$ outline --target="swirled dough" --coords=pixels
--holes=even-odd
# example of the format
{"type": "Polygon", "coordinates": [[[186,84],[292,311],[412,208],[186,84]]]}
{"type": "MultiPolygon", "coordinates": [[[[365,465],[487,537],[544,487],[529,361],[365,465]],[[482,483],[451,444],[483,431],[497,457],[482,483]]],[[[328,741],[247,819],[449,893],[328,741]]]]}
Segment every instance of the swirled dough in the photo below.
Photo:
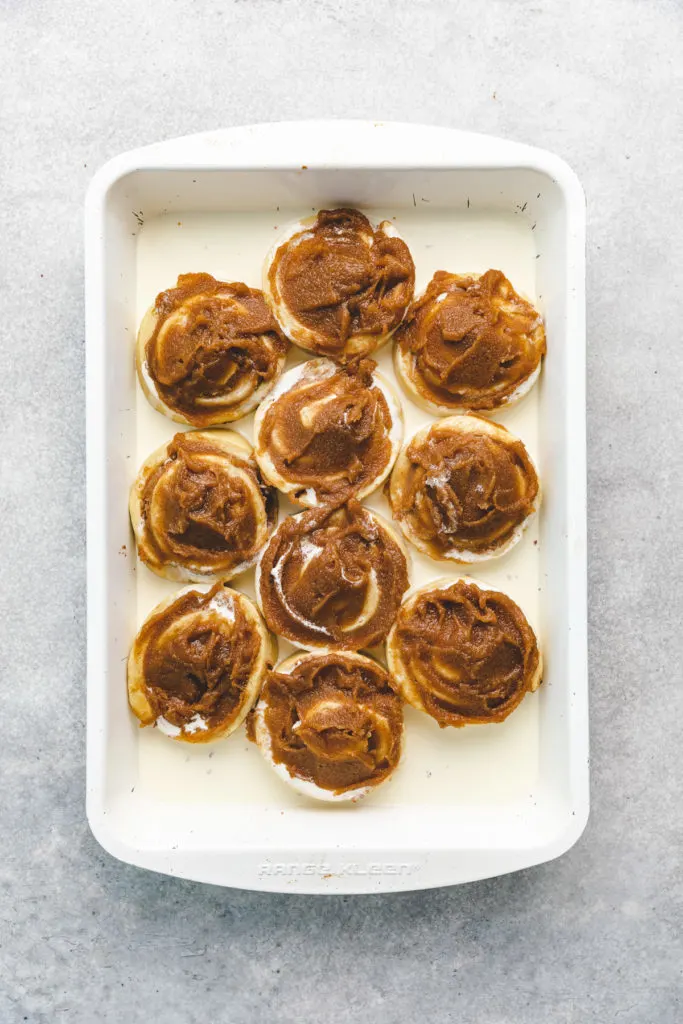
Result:
{"type": "Polygon", "coordinates": [[[172,580],[204,581],[231,578],[252,566],[276,524],[278,504],[276,491],[264,484],[248,443],[241,435],[226,429],[181,432],[150,456],[141,467],[131,491],[130,512],[140,557],[153,572],[172,580]]]}
{"type": "Polygon", "coordinates": [[[345,369],[326,359],[315,359],[294,367],[284,374],[277,386],[258,409],[255,420],[255,456],[266,479],[297,502],[307,506],[329,504],[350,496],[364,497],[381,484],[388,474],[400,448],[403,430],[402,410],[393,389],[371,360],[367,359],[345,369]]]}
{"type": "Polygon", "coordinates": [[[545,329],[541,317],[531,303],[521,297],[501,271],[491,269],[482,275],[459,275],[440,271],[435,274],[423,295],[414,302],[396,337],[394,356],[397,375],[410,396],[429,411],[441,415],[457,412],[490,410],[522,398],[537,379],[546,347],[545,329]]]}
{"type": "Polygon", "coordinates": [[[501,722],[518,706],[527,693],[538,688],[542,674],[542,660],[535,634],[522,611],[509,596],[466,578],[437,580],[420,588],[405,600],[387,640],[388,669],[408,703],[432,716],[441,727],[501,722]]]}
{"type": "Polygon", "coordinates": [[[249,731],[268,761],[284,780],[306,795],[323,800],[357,800],[388,779],[398,765],[402,750],[403,724],[402,701],[386,670],[373,660],[354,652],[294,654],[268,674],[258,703],[251,717],[249,731]]]}
{"type": "Polygon", "coordinates": [[[279,328],[261,292],[242,283],[224,283],[204,273],[179,275],[177,286],[159,294],[143,319],[138,333],[136,359],[139,380],[148,400],[158,410],[178,422],[204,427],[237,420],[255,408],[268,392],[282,371],[289,344],[279,328]]]}
{"type": "Polygon", "coordinates": [[[413,295],[415,270],[410,251],[390,221],[383,221],[375,229],[363,214],[353,209],[321,210],[315,218],[294,224],[276,244],[265,262],[263,287],[283,332],[299,346],[309,351],[343,362],[370,354],[387,341],[403,319],[413,295]]]}
{"type": "Polygon", "coordinates": [[[419,549],[433,558],[467,563],[495,557],[504,553],[517,543],[540,503],[540,486],[535,468],[522,442],[502,426],[475,415],[461,415],[443,419],[419,431],[399,455],[392,474],[388,492],[393,516],[400,524],[406,537],[419,549]]]}
{"type": "Polygon", "coordinates": [[[274,662],[277,648],[256,607],[246,596],[219,583],[205,592],[189,587],[158,605],[145,620],[136,637],[128,661],[128,691],[130,708],[143,726],[156,725],[161,732],[172,739],[193,743],[202,743],[227,736],[239,726],[255,702],[265,675],[274,662]]]}
{"type": "Polygon", "coordinates": [[[390,629],[408,583],[407,559],[400,536],[381,517],[352,500],[341,506],[307,511],[285,519],[275,532],[260,558],[257,571],[257,594],[266,622],[273,631],[304,648],[358,650],[382,642],[390,629]]]}

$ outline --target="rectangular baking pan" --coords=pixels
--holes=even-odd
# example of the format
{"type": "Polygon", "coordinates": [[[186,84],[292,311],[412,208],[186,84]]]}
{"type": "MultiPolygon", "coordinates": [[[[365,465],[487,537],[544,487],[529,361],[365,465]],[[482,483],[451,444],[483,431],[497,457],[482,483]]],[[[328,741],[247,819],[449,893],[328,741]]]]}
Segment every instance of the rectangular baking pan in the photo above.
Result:
{"type": "MultiPolygon", "coordinates": [[[[581,834],[588,816],[588,727],[586,644],[584,196],[577,178],[563,161],[547,152],[502,140],[448,129],[385,123],[328,121],[242,127],[178,139],[121,155],[104,166],[91,182],[86,207],[88,550],[88,690],[87,815],[95,837],[114,857],[142,867],[221,885],[306,893],[363,893],[424,888],[474,880],[542,863],[567,851],[581,834]],[[538,302],[547,324],[548,352],[538,388],[499,420],[521,435],[540,466],[545,501],[536,530],[510,555],[473,573],[509,592],[525,609],[540,636],[546,663],[544,685],[502,725],[443,731],[407,708],[407,753],[396,779],[355,807],[316,807],[292,795],[268,770],[242,734],[212,748],[184,748],[137,726],[126,705],[125,660],[138,623],[173,586],[137,564],[127,509],[128,490],[142,457],[179,429],[147,405],[136,384],[132,347],[141,312],[180,272],[204,270],[259,287],[259,260],[280,226],[316,208],[356,205],[373,216],[394,216],[414,254],[420,285],[436,268],[468,273],[497,266],[538,302]]],[[[417,558],[413,583],[444,575],[444,568],[417,558]]],[[[406,437],[430,418],[406,401],[406,437]]],[[[383,351],[379,365],[391,373],[390,351],[383,351]]],[[[249,437],[250,420],[236,425],[249,437]]],[[[251,580],[235,582],[249,594],[251,580]]],[[[379,494],[369,503],[383,510],[379,494]]]]}

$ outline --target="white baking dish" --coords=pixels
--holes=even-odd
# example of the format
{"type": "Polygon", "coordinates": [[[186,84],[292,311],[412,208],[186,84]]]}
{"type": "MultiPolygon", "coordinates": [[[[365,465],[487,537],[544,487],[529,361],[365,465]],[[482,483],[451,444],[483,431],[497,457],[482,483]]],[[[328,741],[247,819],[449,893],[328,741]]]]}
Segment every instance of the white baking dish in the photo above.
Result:
{"type": "MultiPolygon", "coordinates": [[[[89,190],[86,213],[88,508],[88,820],[97,839],[113,855],[132,864],[217,884],[277,891],[332,893],[391,891],[458,883],[522,868],[557,857],[577,841],[588,815],[588,735],[586,645],[584,234],[584,195],[572,170],[550,153],[488,137],[431,127],[361,122],[311,122],[230,129],[154,145],[116,158],[98,172],[89,190]],[[276,230],[308,210],[346,204],[395,217],[416,259],[419,286],[436,268],[474,272],[497,266],[537,301],[547,321],[548,351],[540,384],[522,403],[497,417],[524,438],[542,473],[545,501],[539,524],[512,553],[472,572],[519,600],[539,633],[546,660],[545,683],[502,725],[440,731],[431,721],[408,708],[406,758],[395,780],[356,807],[313,806],[281,784],[242,734],[204,749],[171,743],[151,730],[138,730],[126,704],[125,661],[138,621],[174,586],[136,565],[126,497],[139,461],[178,428],[147,405],[135,381],[133,344],[141,312],[181,271],[205,271],[258,286],[261,259],[276,230]]],[[[444,567],[415,556],[413,583],[444,575],[444,567]]],[[[406,401],[407,435],[431,418],[406,401]]],[[[384,351],[379,362],[390,373],[390,351],[384,351]]],[[[368,503],[382,510],[384,499],[377,495],[368,503]]],[[[237,425],[249,437],[251,418],[237,425]]],[[[235,583],[249,593],[249,576],[235,583]]]]}

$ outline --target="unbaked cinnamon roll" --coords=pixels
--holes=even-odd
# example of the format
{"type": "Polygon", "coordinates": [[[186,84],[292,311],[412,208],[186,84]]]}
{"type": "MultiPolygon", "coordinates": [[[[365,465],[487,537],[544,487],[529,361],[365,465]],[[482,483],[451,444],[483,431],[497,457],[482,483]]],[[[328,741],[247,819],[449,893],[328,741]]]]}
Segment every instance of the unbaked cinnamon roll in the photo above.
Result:
{"type": "Polygon", "coordinates": [[[275,660],[277,648],[256,607],[246,596],[219,583],[204,592],[190,586],[156,606],[137,634],[128,661],[128,692],[130,708],[143,726],[154,725],[171,739],[193,743],[202,743],[226,737],[241,724],[257,699],[263,679],[275,660]]]}
{"type": "Polygon", "coordinates": [[[207,273],[179,275],[176,287],[160,293],[142,321],[137,337],[136,360],[139,379],[144,393],[154,408],[178,422],[202,427],[233,421],[253,410],[270,390],[282,370],[289,345],[275,321],[262,293],[243,284],[219,282],[207,273]]]}
{"type": "Polygon", "coordinates": [[[439,579],[413,592],[403,603],[387,640],[387,660],[390,673],[409,703],[434,718],[441,727],[502,722],[519,705],[526,693],[536,690],[542,679],[542,660],[535,634],[521,610],[509,596],[470,579],[439,579]]]}
{"type": "Polygon", "coordinates": [[[375,229],[363,214],[353,209],[321,210],[316,217],[294,224],[272,249],[265,263],[263,287],[283,332],[300,347],[342,362],[369,354],[386,342],[403,319],[413,295],[415,271],[410,251],[390,221],[384,221],[375,229]]]}
{"type": "Polygon", "coordinates": [[[421,297],[415,301],[396,336],[395,359],[396,372],[409,395],[429,411],[442,415],[460,411],[493,409],[517,400],[530,389],[538,377],[546,347],[545,329],[541,317],[531,303],[519,296],[505,275],[496,269],[480,275],[461,275],[438,271],[421,297]]]}
{"type": "Polygon", "coordinates": [[[267,623],[274,632],[307,649],[333,649],[356,650],[383,642],[393,622],[408,582],[407,558],[400,536],[379,516],[352,500],[338,507],[310,510],[285,519],[275,532],[258,562],[256,584],[257,597],[267,623]]]}
{"type": "Polygon", "coordinates": [[[299,504],[312,506],[336,502],[346,496],[364,497],[381,484],[388,474],[400,448],[403,430],[403,419],[400,404],[390,384],[369,359],[343,369],[328,359],[314,359],[294,367],[283,375],[277,386],[259,407],[255,419],[255,456],[265,478],[299,504]]]}
{"type": "Polygon", "coordinates": [[[370,658],[351,651],[293,655],[268,674],[257,705],[249,721],[249,732],[265,757],[282,779],[307,796],[328,801],[357,800],[388,779],[398,765],[402,751],[403,725],[402,701],[386,670],[370,658]]]}
{"type": "Polygon", "coordinates": [[[130,493],[130,514],[140,557],[153,572],[168,579],[198,582],[232,578],[252,566],[276,525],[278,506],[277,493],[263,483],[249,444],[241,435],[226,429],[181,432],[149,456],[139,471],[130,493]]]}
{"type": "Polygon", "coordinates": [[[391,476],[388,492],[393,516],[400,524],[405,536],[418,548],[432,558],[468,563],[502,555],[516,544],[540,504],[541,492],[536,470],[522,442],[502,426],[475,415],[460,415],[446,418],[420,430],[400,453],[391,476]]]}

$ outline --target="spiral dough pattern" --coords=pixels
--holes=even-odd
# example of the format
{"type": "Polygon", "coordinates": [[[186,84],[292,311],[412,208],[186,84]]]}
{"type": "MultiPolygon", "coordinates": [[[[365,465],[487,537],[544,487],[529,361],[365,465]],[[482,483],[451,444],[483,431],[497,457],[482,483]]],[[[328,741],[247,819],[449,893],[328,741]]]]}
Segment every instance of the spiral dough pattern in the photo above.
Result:
{"type": "Polygon", "coordinates": [[[136,637],[128,661],[128,691],[130,707],[143,726],[154,725],[170,739],[193,743],[202,743],[229,735],[243,721],[256,699],[266,673],[275,660],[276,647],[256,607],[245,596],[219,583],[205,593],[190,587],[157,606],[143,624],[136,637]]]}
{"type": "Polygon", "coordinates": [[[284,333],[300,347],[343,363],[370,354],[387,340],[402,321],[413,295],[415,270],[410,252],[391,222],[384,221],[375,229],[363,214],[353,208],[322,211],[312,221],[295,224],[269,255],[264,270],[264,290],[284,333]]]}
{"type": "Polygon", "coordinates": [[[159,411],[179,422],[201,427],[234,421],[255,408],[271,388],[282,370],[289,345],[275,321],[262,293],[243,284],[219,282],[208,274],[187,274],[179,276],[176,287],[159,294],[154,304],[144,317],[138,333],[136,360],[140,383],[149,401],[159,411]]]}
{"type": "Polygon", "coordinates": [[[536,309],[518,294],[502,272],[491,269],[482,275],[459,275],[438,271],[422,296],[413,303],[404,323],[396,334],[395,363],[397,375],[412,398],[430,411],[442,415],[454,412],[491,410],[521,398],[537,379],[546,346],[545,327],[536,309]]]}
{"type": "Polygon", "coordinates": [[[150,456],[142,466],[131,491],[130,512],[140,557],[154,573],[170,579],[200,581],[232,578],[253,564],[275,526],[278,505],[276,492],[263,484],[248,442],[235,432],[221,429],[180,433],[150,456]]]}
{"type": "Polygon", "coordinates": [[[356,650],[382,642],[390,629],[408,583],[407,559],[400,538],[382,518],[353,500],[341,506],[307,511],[286,519],[279,526],[264,551],[257,569],[257,595],[267,623],[273,631],[304,648],[356,650]]]}
{"type": "Polygon", "coordinates": [[[429,584],[413,593],[403,604],[387,641],[387,657],[389,670],[406,700],[435,719],[441,727],[501,722],[519,705],[526,693],[535,690],[541,682],[542,662],[536,638],[522,611],[507,595],[484,587],[468,579],[462,578],[455,581],[446,579],[429,584]]]}
{"type": "Polygon", "coordinates": [[[326,800],[357,799],[384,782],[396,768],[401,755],[403,731],[402,701],[386,670],[369,658],[350,651],[320,654],[294,655],[269,674],[250,722],[250,732],[266,758],[284,780],[308,796],[326,800]]]}

